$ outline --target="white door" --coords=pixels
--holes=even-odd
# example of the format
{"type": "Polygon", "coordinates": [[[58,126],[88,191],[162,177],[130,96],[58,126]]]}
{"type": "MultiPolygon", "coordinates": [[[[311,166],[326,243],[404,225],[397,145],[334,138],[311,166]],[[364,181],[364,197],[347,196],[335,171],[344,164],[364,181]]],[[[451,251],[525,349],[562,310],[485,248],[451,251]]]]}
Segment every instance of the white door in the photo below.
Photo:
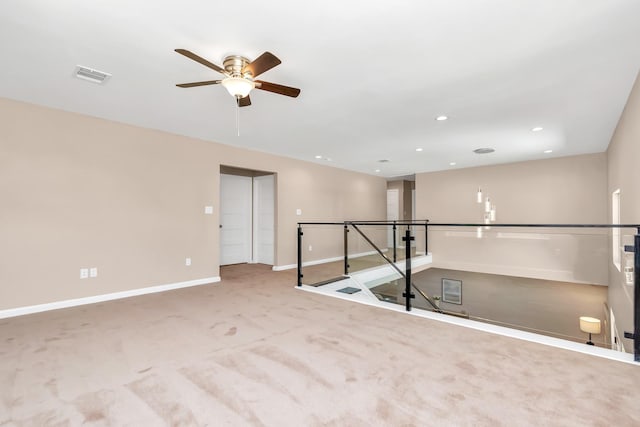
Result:
{"type": "Polygon", "coordinates": [[[251,262],[252,227],[252,178],[250,177],[220,174],[220,265],[224,265],[251,262]]]}
{"type": "Polygon", "coordinates": [[[275,184],[274,175],[267,175],[253,178],[254,204],[254,229],[253,258],[254,262],[270,265],[274,265],[274,243],[275,229],[274,225],[275,197],[275,184]]]}
{"type": "MultiPolygon", "coordinates": [[[[387,221],[395,221],[399,219],[399,189],[388,189],[387,192],[387,221]]],[[[393,230],[392,226],[388,226],[388,247],[393,247],[393,230]]],[[[399,227],[396,231],[396,238],[400,230],[399,227]]]]}

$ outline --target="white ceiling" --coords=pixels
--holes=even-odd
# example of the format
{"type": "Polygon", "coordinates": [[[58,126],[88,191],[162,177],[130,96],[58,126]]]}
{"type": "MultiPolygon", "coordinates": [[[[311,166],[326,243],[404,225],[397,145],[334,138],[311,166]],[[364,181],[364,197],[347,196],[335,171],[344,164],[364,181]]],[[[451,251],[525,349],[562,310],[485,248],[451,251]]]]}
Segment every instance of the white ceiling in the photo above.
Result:
{"type": "Polygon", "coordinates": [[[560,0],[334,1],[310,2],[285,0],[201,1],[3,0],[0,16],[0,96],[222,143],[259,150],[358,171],[389,177],[420,172],[605,151],[640,67],[640,0],[560,0]],[[240,137],[236,136],[235,103],[221,85],[181,89],[174,84],[220,78],[217,73],[174,52],[175,48],[188,49],[219,65],[226,54],[241,54],[253,59],[268,49],[283,62],[259,78],[303,89],[297,100],[258,90],[251,93],[253,105],[240,110],[240,137]],[[72,78],[76,64],[112,73],[113,77],[103,86],[72,78]],[[493,146],[495,154],[473,155],[472,149],[493,146]],[[451,119],[440,123],[433,118],[443,113],[451,119]],[[331,162],[314,159],[315,154],[331,158],[331,162]],[[530,132],[536,125],[545,128],[540,132],[530,132]]]}

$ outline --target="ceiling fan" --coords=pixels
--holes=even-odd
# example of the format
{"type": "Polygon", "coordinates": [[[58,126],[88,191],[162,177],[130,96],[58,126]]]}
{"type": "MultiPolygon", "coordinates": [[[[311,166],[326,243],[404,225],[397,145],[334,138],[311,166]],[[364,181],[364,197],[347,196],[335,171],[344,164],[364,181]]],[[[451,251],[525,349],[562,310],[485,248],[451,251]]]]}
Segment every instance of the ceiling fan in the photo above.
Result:
{"type": "Polygon", "coordinates": [[[235,98],[238,106],[243,107],[251,105],[249,94],[252,89],[258,89],[295,98],[300,94],[300,89],[254,79],[261,74],[282,63],[278,58],[269,52],[265,52],[252,62],[242,56],[234,55],[225,57],[223,61],[223,68],[185,49],[175,49],[176,52],[224,75],[224,79],[179,84],[175,85],[182,88],[220,84],[235,98]]]}

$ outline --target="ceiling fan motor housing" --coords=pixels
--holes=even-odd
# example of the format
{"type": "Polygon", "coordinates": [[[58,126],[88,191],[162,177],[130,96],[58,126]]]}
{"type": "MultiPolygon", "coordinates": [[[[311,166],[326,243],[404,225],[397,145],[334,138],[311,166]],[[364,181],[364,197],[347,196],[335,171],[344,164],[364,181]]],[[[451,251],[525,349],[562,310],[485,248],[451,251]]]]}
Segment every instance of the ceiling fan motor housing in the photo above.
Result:
{"type": "Polygon", "coordinates": [[[247,58],[237,55],[231,55],[233,56],[228,56],[224,59],[223,64],[225,70],[231,77],[252,78],[254,77],[248,69],[243,75],[242,71],[250,62],[247,58]]]}

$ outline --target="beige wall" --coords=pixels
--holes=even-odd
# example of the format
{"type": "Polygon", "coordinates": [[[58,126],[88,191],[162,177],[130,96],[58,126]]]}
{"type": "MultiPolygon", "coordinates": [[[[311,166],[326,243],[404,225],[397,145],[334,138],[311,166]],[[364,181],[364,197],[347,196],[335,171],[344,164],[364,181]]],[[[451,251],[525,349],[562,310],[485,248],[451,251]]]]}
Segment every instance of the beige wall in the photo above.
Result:
{"type": "MultiPolygon", "coordinates": [[[[621,192],[620,198],[621,206],[620,218],[622,223],[640,223],[640,78],[637,78],[607,152],[608,166],[608,182],[607,197],[609,210],[608,217],[611,221],[611,193],[619,188],[621,192]]],[[[609,303],[615,315],[619,335],[623,336],[623,331],[633,331],[633,286],[625,285],[623,276],[612,263],[610,254],[609,259],[609,303]]],[[[633,230],[624,230],[626,244],[631,244],[633,230]]],[[[632,351],[632,341],[623,338],[623,343],[627,351],[632,351]]]]}
{"type": "Polygon", "coordinates": [[[0,309],[10,308],[211,277],[219,276],[218,207],[220,165],[276,172],[277,176],[277,208],[276,263],[281,266],[296,262],[296,222],[317,220],[372,219],[384,218],[386,207],[386,182],[381,178],[127,125],[8,100],[0,98],[0,309]],[[98,267],[99,278],[79,280],[80,267],[98,267]],[[214,205],[214,215],[204,215],[205,205],[214,205]],[[185,257],[192,257],[193,266],[185,267],[185,257]],[[296,216],[296,208],[302,209],[304,215],[296,216]]]}
{"type": "MultiPolygon", "coordinates": [[[[432,222],[482,223],[484,207],[476,202],[476,193],[479,185],[497,207],[496,223],[606,223],[606,155],[595,154],[421,174],[416,174],[417,218],[427,218],[432,222]]],[[[429,249],[434,255],[434,263],[437,267],[572,282],[607,284],[607,233],[589,231],[585,233],[574,229],[568,234],[559,234],[553,230],[538,230],[498,229],[484,230],[482,239],[476,238],[476,228],[450,230],[429,228],[429,249]]],[[[422,233],[418,233],[418,239],[422,240],[422,233]]]]}
{"type": "Polygon", "coordinates": [[[605,201],[607,168],[606,154],[600,153],[482,167],[452,170],[440,172],[416,174],[418,217],[424,217],[433,222],[449,221],[456,222],[481,221],[483,209],[476,202],[477,188],[481,187],[485,196],[489,196],[497,208],[497,222],[504,223],[605,223],[607,218],[607,210],[605,201]]]}

